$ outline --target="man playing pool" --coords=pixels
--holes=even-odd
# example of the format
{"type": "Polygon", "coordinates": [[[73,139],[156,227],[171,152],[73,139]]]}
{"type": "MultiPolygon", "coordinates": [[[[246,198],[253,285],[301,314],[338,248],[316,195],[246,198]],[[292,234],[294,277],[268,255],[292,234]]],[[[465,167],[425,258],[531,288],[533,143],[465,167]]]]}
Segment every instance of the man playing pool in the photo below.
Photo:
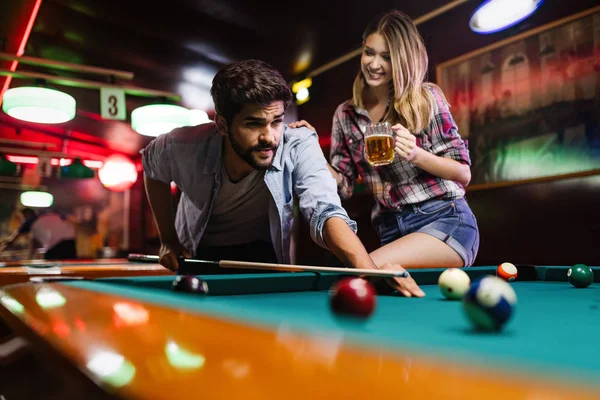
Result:
{"type": "MultiPolygon", "coordinates": [[[[315,132],[304,128],[290,129],[283,122],[285,111],[292,99],[292,94],[281,74],[263,61],[249,60],[224,66],[214,77],[211,92],[216,112],[215,121],[198,126],[178,128],[153,140],[141,153],[146,191],[157,226],[161,243],[159,262],[169,270],[177,270],[179,256],[216,260],[225,260],[290,263],[290,246],[295,194],[298,198],[300,211],[309,223],[311,238],[320,246],[329,250],[348,267],[403,270],[399,265],[376,266],[356,234],[356,225],[341,206],[336,184],[329,171],[315,132]],[[171,203],[170,182],[174,182],[182,192],[175,217],[171,203]]],[[[406,296],[424,296],[411,277],[395,279],[392,285],[406,296]]]]}

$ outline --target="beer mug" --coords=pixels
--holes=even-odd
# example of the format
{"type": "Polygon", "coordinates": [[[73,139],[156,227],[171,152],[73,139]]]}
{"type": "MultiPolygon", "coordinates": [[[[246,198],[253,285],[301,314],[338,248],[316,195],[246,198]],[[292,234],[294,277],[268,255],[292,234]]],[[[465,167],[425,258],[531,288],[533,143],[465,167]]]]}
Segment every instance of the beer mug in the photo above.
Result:
{"type": "Polygon", "coordinates": [[[393,132],[389,123],[385,122],[381,123],[373,123],[366,126],[365,137],[365,156],[370,165],[375,166],[379,166],[391,164],[395,158],[393,132]]]}

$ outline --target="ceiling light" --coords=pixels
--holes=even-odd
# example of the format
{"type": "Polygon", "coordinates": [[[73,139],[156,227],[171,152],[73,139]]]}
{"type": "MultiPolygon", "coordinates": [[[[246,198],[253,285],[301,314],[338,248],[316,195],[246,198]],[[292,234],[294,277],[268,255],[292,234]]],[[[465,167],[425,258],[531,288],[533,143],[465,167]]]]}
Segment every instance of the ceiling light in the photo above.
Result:
{"type": "Polygon", "coordinates": [[[303,101],[308,99],[309,97],[309,90],[306,88],[301,88],[296,94],[296,99],[299,101],[303,101]]]}
{"type": "Polygon", "coordinates": [[[470,21],[470,27],[474,32],[484,34],[497,32],[508,28],[522,21],[534,13],[542,4],[544,0],[487,0],[475,11],[470,21]]]}
{"type": "Polygon", "coordinates": [[[176,128],[190,125],[190,114],[188,109],[177,105],[167,104],[153,104],[140,107],[132,111],[131,116],[132,128],[137,132],[143,135],[155,137],[167,133],[176,128]]]}
{"type": "Polygon", "coordinates": [[[189,111],[190,113],[190,125],[193,126],[199,125],[210,122],[211,121],[208,115],[205,111],[197,109],[193,109],[189,111]]]}
{"type": "Polygon", "coordinates": [[[47,192],[41,191],[26,191],[21,194],[20,199],[22,205],[28,207],[50,207],[53,203],[53,195],[47,192]]]}
{"type": "Polygon", "coordinates": [[[311,87],[312,85],[312,77],[308,77],[300,81],[292,83],[292,88],[291,88],[293,93],[298,93],[301,89],[305,88],[307,89],[311,87]]]}
{"type": "Polygon", "coordinates": [[[26,86],[9,89],[5,92],[2,107],[4,112],[14,118],[21,120],[30,122],[51,124],[67,122],[75,117],[76,111],[76,101],[72,96],[60,91],[43,87],[26,86]]]}
{"type": "Polygon", "coordinates": [[[296,104],[299,105],[306,103],[310,98],[309,93],[309,89],[312,85],[312,77],[308,77],[300,81],[293,83],[292,87],[292,91],[296,96],[296,104]]]}

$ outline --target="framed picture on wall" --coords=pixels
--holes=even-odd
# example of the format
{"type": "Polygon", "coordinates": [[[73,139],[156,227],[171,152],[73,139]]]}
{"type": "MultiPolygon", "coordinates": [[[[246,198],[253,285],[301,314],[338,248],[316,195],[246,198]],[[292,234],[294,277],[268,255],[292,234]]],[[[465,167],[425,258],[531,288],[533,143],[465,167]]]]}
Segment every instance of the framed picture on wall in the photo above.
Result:
{"type": "Polygon", "coordinates": [[[437,81],[447,97],[461,136],[468,140],[472,163],[472,185],[525,180],[600,170],[600,6],[591,9],[437,65],[437,81]]]}

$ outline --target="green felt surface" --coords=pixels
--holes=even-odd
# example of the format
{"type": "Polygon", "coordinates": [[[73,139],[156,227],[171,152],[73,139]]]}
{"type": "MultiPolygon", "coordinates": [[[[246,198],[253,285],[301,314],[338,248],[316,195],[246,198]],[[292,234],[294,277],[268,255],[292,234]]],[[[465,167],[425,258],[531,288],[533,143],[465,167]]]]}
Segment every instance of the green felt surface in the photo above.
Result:
{"type": "MultiPolygon", "coordinates": [[[[178,293],[171,290],[172,277],[121,278],[68,282],[72,286],[120,295],[273,329],[288,329],[323,337],[335,338],[351,343],[439,357],[446,359],[543,375],[554,374],[557,378],[575,380],[600,386],[600,302],[600,285],[596,283],[585,289],[576,289],[565,280],[568,267],[538,267],[534,269],[536,280],[512,282],[518,297],[518,303],[512,318],[500,333],[482,333],[473,331],[462,310],[462,302],[443,300],[436,283],[441,270],[414,271],[413,275],[428,295],[424,299],[406,298],[395,296],[378,296],[376,313],[367,321],[360,323],[335,316],[329,308],[327,288],[340,276],[335,274],[322,274],[317,278],[311,273],[221,276],[205,276],[213,295],[205,296],[178,293]]],[[[473,278],[495,272],[495,267],[466,269],[473,278]]],[[[596,282],[600,276],[600,268],[594,267],[596,282]]]]}

